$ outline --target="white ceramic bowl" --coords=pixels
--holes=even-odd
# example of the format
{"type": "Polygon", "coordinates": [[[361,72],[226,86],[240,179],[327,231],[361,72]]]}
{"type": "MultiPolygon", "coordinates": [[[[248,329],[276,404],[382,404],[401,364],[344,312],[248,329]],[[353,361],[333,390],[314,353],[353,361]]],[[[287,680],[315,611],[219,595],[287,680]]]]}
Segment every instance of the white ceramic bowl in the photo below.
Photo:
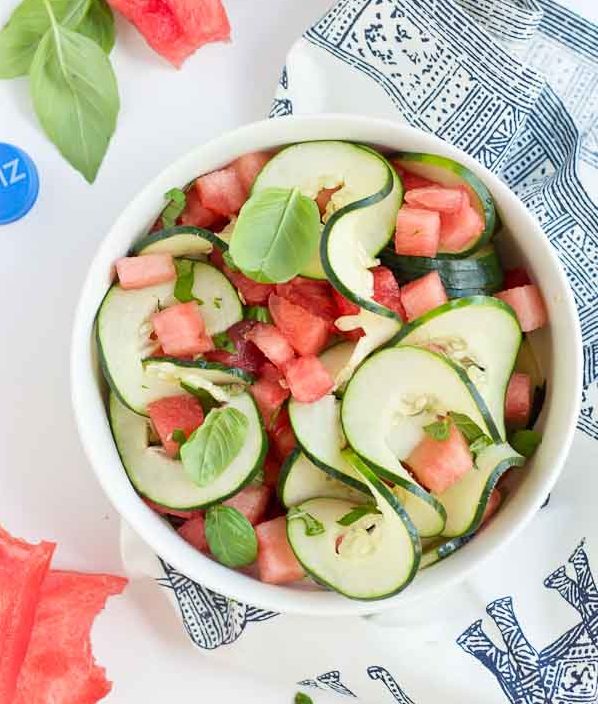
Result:
{"type": "Polygon", "coordinates": [[[72,342],[71,373],[74,410],[84,447],[102,487],[124,520],[163,558],[185,574],[216,591],[239,600],[276,611],[332,615],[380,612],[448,588],[450,584],[464,579],[470,570],[516,536],[536,513],[556,481],[568,453],[578,413],[581,394],[581,338],[572,293],[554,251],[535,219],[504,183],[469,156],[436,137],[400,123],[348,115],[323,115],[269,120],[247,125],[198,147],[164,170],[128,205],[105,238],[90,267],[77,310],[72,342]],[[154,220],[169,188],[189,182],[196,176],[225,165],[243,153],[299,141],[331,139],[363,142],[389,149],[430,152],[448,156],[465,164],[485,182],[494,197],[501,220],[512,234],[503,238],[501,246],[508,262],[522,263],[541,287],[548,309],[550,325],[533,336],[533,342],[546,374],[548,394],[541,420],[545,438],[531,461],[518,475],[517,486],[492,522],[476,538],[452,556],[421,572],[402,594],[379,602],[355,602],[335,593],[303,586],[276,586],[265,584],[215,563],[190,546],[139,498],[128,480],[113,442],[104,405],[105,388],[95,360],[95,345],[92,333],[96,310],[112,280],[113,264],[154,220]]]}

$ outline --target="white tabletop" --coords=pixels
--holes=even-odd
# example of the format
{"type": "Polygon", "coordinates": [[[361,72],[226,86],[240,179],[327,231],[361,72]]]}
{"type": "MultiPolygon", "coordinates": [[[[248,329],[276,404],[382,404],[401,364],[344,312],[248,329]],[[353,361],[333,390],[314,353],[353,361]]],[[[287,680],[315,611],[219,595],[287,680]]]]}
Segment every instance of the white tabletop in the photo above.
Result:
{"type": "MultiPolygon", "coordinates": [[[[233,29],[233,43],[206,46],[176,71],[151,51],[131,25],[118,21],[118,41],[112,57],[119,83],[122,107],[117,130],[95,185],[90,186],[64,162],[39,129],[32,112],[26,79],[0,83],[0,139],[25,148],[33,158],[40,172],[40,196],[35,208],[20,222],[0,228],[0,293],[6,307],[2,335],[2,399],[0,406],[0,522],[14,534],[32,540],[43,538],[59,542],[54,565],[87,571],[121,572],[118,541],[119,520],[96,482],[80,447],[71,411],[68,369],[70,328],[75,305],[87,267],[100,240],[122,208],[147,181],[185,151],[233,126],[265,117],[287,49],[306,26],[326,10],[330,0],[225,0],[233,29]]],[[[219,701],[272,702],[290,701],[294,688],[283,694],[206,667],[164,602],[152,599],[151,590],[133,587],[111,602],[94,627],[94,649],[115,685],[106,702],[125,703],[165,701],[164,696],[198,695],[208,701],[217,690],[219,701]]],[[[593,0],[576,0],[565,3],[598,22],[598,9],[593,0]]],[[[0,25],[16,2],[0,0],[0,25]]]]}

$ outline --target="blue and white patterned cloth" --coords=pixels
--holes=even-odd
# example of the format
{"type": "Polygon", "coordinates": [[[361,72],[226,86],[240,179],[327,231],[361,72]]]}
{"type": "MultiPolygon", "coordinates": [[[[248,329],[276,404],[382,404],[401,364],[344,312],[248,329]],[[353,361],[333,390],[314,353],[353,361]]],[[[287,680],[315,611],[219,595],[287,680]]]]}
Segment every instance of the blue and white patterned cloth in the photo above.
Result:
{"type": "Polygon", "coordinates": [[[567,270],[579,310],[584,341],[584,399],[573,451],[550,501],[508,551],[491,560],[472,580],[443,596],[443,604],[424,603],[408,627],[385,628],[361,618],[305,619],[274,614],[232,601],[203,588],[150,555],[126,535],[124,555],[132,570],[153,574],[180,611],[187,633],[202,652],[231,671],[235,668],[308,692],[317,704],[334,695],[371,703],[434,704],[441,702],[460,704],[588,704],[598,700],[598,211],[587,191],[598,193],[598,28],[549,0],[340,0],[291,47],[272,109],[272,117],[325,111],[363,113],[398,119],[434,133],[460,147],[500,174],[537,216],[567,270]]]}

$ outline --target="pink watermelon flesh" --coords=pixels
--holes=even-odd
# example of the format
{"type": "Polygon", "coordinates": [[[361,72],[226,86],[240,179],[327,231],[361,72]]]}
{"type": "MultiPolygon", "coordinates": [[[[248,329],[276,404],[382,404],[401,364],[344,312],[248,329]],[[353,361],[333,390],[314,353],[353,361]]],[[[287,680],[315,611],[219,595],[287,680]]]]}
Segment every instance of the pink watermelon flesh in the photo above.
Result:
{"type": "Polygon", "coordinates": [[[398,162],[393,162],[393,164],[402,181],[404,191],[408,191],[414,189],[439,185],[432,181],[407,170],[398,162]]]}
{"type": "Polygon", "coordinates": [[[233,166],[229,166],[223,169],[209,173],[197,179],[196,184],[202,205],[215,212],[228,217],[237,214],[247,198],[247,191],[243,186],[233,166]]]}
{"type": "Polygon", "coordinates": [[[270,159],[272,155],[269,152],[259,151],[245,154],[235,160],[232,165],[236,172],[240,182],[247,194],[252,187],[256,177],[265,165],[270,159]]]}
{"type": "Polygon", "coordinates": [[[142,256],[124,257],[117,260],[115,265],[120,285],[123,289],[138,289],[174,280],[176,275],[173,259],[170,254],[148,254],[142,256]]]}
{"type": "Polygon", "coordinates": [[[333,379],[320,360],[314,356],[306,356],[290,361],[285,368],[285,375],[292,396],[298,401],[304,403],[310,403],[318,400],[331,391],[334,385],[333,379]]]}
{"type": "Polygon", "coordinates": [[[226,12],[220,0],[107,0],[112,8],[119,12],[137,28],[151,47],[178,68],[186,58],[206,43],[230,39],[230,26],[226,12]]]}
{"type": "Polygon", "coordinates": [[[513,308],[523,332],[529,332],[542,327],[547,323],[548,319],[546,308],[538,287],[532,284],[521,286],[497,293],[496,297],[502,300],[513,308]]]}
{"type": "Polygon", "coordinates": [[[42,584],[47,575],[55,544],[47,542],[33,545],[13,537],[0,527],[0,702],[7,704],[13,702],[17,680],[31,642],[35,615],[42,592],[42,584]]]}
{"type": "Polygon", "coordinates": [[[253,525],[257,525],[264,517],[271,493],[271,489],[267,486],[263,485],[249,485],[243,489],[237,494],[223,502],[226,506],[235,508],[243,514],[249,521],[253,525]]]}
{"type": "Polygon", "coordinates": [[[439,186],[429,186],[411,189],[405,193],[404,199],[407,204],[416,208],[421,208],[442,213],[454,213],[460,210],[467,198],[466,194],[462,189],[456,188],[447,188],[439,186]]]}
{"type": "Polygon", "coordinates": [[[401,301],[409,321],[414,320],[429,311],[447,302],[448,298],[440,277],[436,270],[405,285],[401,289],[401,301]]]}
{"type": "Polygon", "coordinates": [[[149,404],[147,408],[152,423],[159,436],[165,451],[171,457],[175,458],[179,454],[180,444],[172,438],[175,430],[181,430],[186,438],[203,423],[204,417],[202,406],[196,398],[190,395],[177,395],[159,399],[149,404]]]}
{"type": "Polygon", "coordinates": [[[267,522],[259,524],[256,528],[256,533],[258,541],[258,562],[259,579],[264,582],[275,584],[282,584],[296,581],[304,577],[304,570],[296,558],[288,542],[286,530],[286,519],[283,515],[267,522]]]}
{"type": "Polygon", "coordinates": [[[489,521],[491,517],[495,514],[499,507],[502,501],[502,496],[499,490],[496,488],[492,490],[489,498],[481,520],[481,525],[483,525],[489,521]]]}
{"type": "Polygon", "coordinates": [[[198,304],[194,301],[176,304],[152,315],[152,324],[159,342],[166,355],[181,356],[194,356],[214,349],[213,342],[205,330],[205,325],[198,304]]]}
{"type": "Polygon", "coordinates": [[[51,571],[43,583],[30,642],[17,684],[17,693],[13,704],[47,704],[52,703],[93,704],[107,695],[111,689],[111,683],[105,678],[105,670],[95,663],[90,643],[90,631],[96,616],[103,609],[108,597],[121,593],[127,583],[127,579],[109,575],[56,571],[51,571]]]}
{"type": "Polygon", "coordinates": [[[289,396],[290,392],[288,388],[284,388],[278,381],[274,381],[264,377],[256,381],[249,389],[260,411],[266,428],[270,428],[272,421],[280,407],[289,396]]]}
{"type": "Polygon", "coordinates": [[[456,426],[451,423],[449,437],[445,440],[437,440],[428,435],[426,435],[407,458],[406,463],[420,483],[435,494],[441,494],[465,475],[473,466],[473,458],[466,440],[456,426]]]}
{"type": "Polygon", "coordinates": [[[275,323],[278,328],[288,340],[297,353],[301,355],[313,355],[319,353],[323,348],[328,340],[330,329],[328,321],[314,314],[302,306],[292,303],[286,299],[275,294],[270,294],[268,301],[269,309],[275,323]]]}
{"type": "Polygon", "coordinates": [[[281,368],[295,356],[294,350],[284,335],[273,325],[259,322],[247,333],[246,338],[254,343],[271,362],[281,368]]]}
{"type": "Polygon", "coordinates": [[[435,257],[438,251],[440,232],[440,215],[436,212],[414,207],[402,206],[399,211],[397,216],[395,236],[395,249],[398,254],[412,256],[435,257]]]}
{"type": "Polygon", "coordinates": [[[187,193],[186,200],[186,205],[184,210],[180,217],[180,223],[183,225],[205,228],[211,228],[222,216],[207,208],[202,205],[200,199],[199,194],[196,187],[192,187],[187,193]]]}
{"type": "Polygon", "coordinates": [[[209,552],[209,549],[205,533],[205,524],[203,515],[198,515],[188,520],[181,526],[177,529],[177,533],[187,542],[201,552],[209,552]]]}
{"type": "Polygon", "coordinates": [[[202,510],[182,510],[169,508],[156,503],[144,497],[144,502],[154,511],[161,515],[168,516],[172,516],[184,519],[190,519],[202,514],[202,510]]]}
{"type": "Polygon", "coordinates": [[[462,208],[455,212],[447,212],[440,215],[441,222],[439,250],[443,252],[454,253],[465,250],[475,242],[484,230],[484,220],[480,213],[472,207],[467,194],[463,192],[462,208]]]}
{"type": "Polygon", "coordinates": [[[506,393],[505,402],[505,421],[508,425],[516,427],[525,427],[528,422],[531,410],[532,395],[531,380],[529,375],[524,373],[514,372],[510,378],[506,393]]]}

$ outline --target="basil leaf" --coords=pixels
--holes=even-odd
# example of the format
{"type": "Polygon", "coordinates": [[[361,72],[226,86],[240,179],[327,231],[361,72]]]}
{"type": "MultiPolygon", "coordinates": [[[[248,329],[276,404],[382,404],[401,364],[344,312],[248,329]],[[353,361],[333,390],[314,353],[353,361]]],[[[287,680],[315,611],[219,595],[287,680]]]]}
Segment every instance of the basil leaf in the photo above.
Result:
{"type": "Polygon", "coordinates": [[[423,427],[424,432],[435,440],[443,441],[448,439],[450,434],[450,422],[449,418],[442,418],[442,419],[434,422],[423,427]]]}
{"type": "Polygon", "coordinates": [[[245,313],[244,318],[247,320],[254,320],[259,322],[268,323],[272,323],[273,321],[268,308],[264,306],[259,306],[250,306],[245,309],[245,313]]]}
{"type": "Polygon", "coordinates": [[[113,14],[111,9],[105,0],[91,0],[88,11],[82,20],[76,27],[77,32],[95,41],[102,49],[108,55],[114,46],[115,40],[115,27],[113,14]]]}
{"type": "Polygon", "coordinates": [[[190,479],[199,486],[207,486],[217,478],[230,464],[238,454],[244,444],[249,423],[247,417],[236,408],[228,407],[210,410],[202,425],[193,432],[181,448],[181,459],[185,470],[190,479]]]}
{"type": "Polygon", "coordinates": [[[469,448],[473,455],[477,457],[480,452],[487,447],[493,444],[492,439],[484,434],[474,440],[469,446],[469,448]]]}
{"type": "Polygon", "coordinates": [[[237,348],[227,332],[223,332],[217,334],[213,336],[213,342],[216,348],[225,350],[233,354],[237,353],[237,348]]]}
{"type": "Polygon", "coordinates": [[[228,567],[241,567],[252,563],[256,559],[258,546],[255,531],[248,519],[236,508],[218,505],[207,510],[205,522],[205,534],[210,551],[217,560],[228,567]]]}
{"type": "Polygon", "coordinates": [[[294,704],[313,704],[313,700],[307,695],[302,692],[297,692],[294,698],[294,704]]]}
{"type": "Polygon", "coordinates": [[[227,249],[222,254],[223,260],[225,264],[231,271],[236,272],[240,271],[234,262],[230,253],[227,249]]]}
{"type": "Polygon", "coordinates": [[[323,524],[309,513],[297,507],[292,507],[287,514],[287,520],[294,520],[298,519],[304,522],[306,536],[314,536],[319,535],[325,532],[325,529],[323,524]]]}
{"type": "Polygon", "coordinates": [[[201,405],[203,410],[206,415],[214,408],[219,407],[219,402],[211,396],[211,394],[205,389],[193,386],[182,381],[181,380],[180,385],[183,389],[197,398],[201,405]]]}
{"type": "MultiPolygon", "coordinates": [[[[0,78],[8,79],[27,74],[37,47],[42,38],[51,25],[49,14],[42,0],[23,0],[14,10],[5,26],[0,32],[0,78]]],[[[90,0],[51,0],[51,8],[58,22],[72,29],[76,28],[81,22],[88,11],[90,0]]]]}
{"type": "Polygon", "coordinates": [[[49,5],[49,0],[43,0],[51,17],[51,29],[47,31],[37,48],[30,69],[30,82],[34,109],[45,132],[66,159],[90,182],[94,181],[114,130],[119,109],[119,99],[116,79],[108,57],[94,41],[58,25],[49,5]]]}
{"type": "Polygon", "coordinates": [[[214,297],[212,300],[214,307],[218,309],[221,309],[222,303],[222,297],[214,297]]]}
{"type": "Polygon", "coordinates": [[[365,505],[356,507],[336,521],[338,524],[344,526],[349,526],[351,525],[366,515],[373,514],[380,514],[380,511],[375,506],[369,505],[365,505]]]}
{"type": "Polygon", "coordinates": [[[185,192],[178,188],[172,188],[164,196],[168,202],[161,215],[163,226],[165,228],[170,228],[174,226],[178,217],[179,217],[186,207],[186,196],[185,192]]]}
{"type": "Polygon", "coordinates": [[[177,428],[173,430],[172,434],[172,438],[174,442],[178,443],[180,445],[184,444],[187,440],[187,437],[183,430],[177,428]]]}
{"type": "Polygon", "coordinates": [[[230,242],[230,253],[235,263],[244,274],[256,281],[264,283],[284,282],[294,277],[313,257],[317,248],[320,236],[320,217],[316,203],[312,199],[302,195],[298,189],[267,188],[251,196],[241,209],[230,242]]]}
{"type": "Polygon", "coordinates": [[[174,295],[177,300],[183,303],[194,301],[203,306],[203,301],[193,295],[192,291],[194,283],[194,266],[195,262],[187,259],[178,259],[174,261],[177,275],[174,291],[174,295]]]}
{"type": "Polygon", "coordinates": [[[516,451],[527,458],[531,457],[541,442],[542,440],[542,434],[537,431],[531,430],[517,430],[509,437],[509,442],[516,451]]]}
{"type": "Polygon", "coordinates": [[[468,416],[463,414],[450,411],[449,415],[452,420],[468,442],[471,443],[484,434],[481,428],[468,416]]]}

